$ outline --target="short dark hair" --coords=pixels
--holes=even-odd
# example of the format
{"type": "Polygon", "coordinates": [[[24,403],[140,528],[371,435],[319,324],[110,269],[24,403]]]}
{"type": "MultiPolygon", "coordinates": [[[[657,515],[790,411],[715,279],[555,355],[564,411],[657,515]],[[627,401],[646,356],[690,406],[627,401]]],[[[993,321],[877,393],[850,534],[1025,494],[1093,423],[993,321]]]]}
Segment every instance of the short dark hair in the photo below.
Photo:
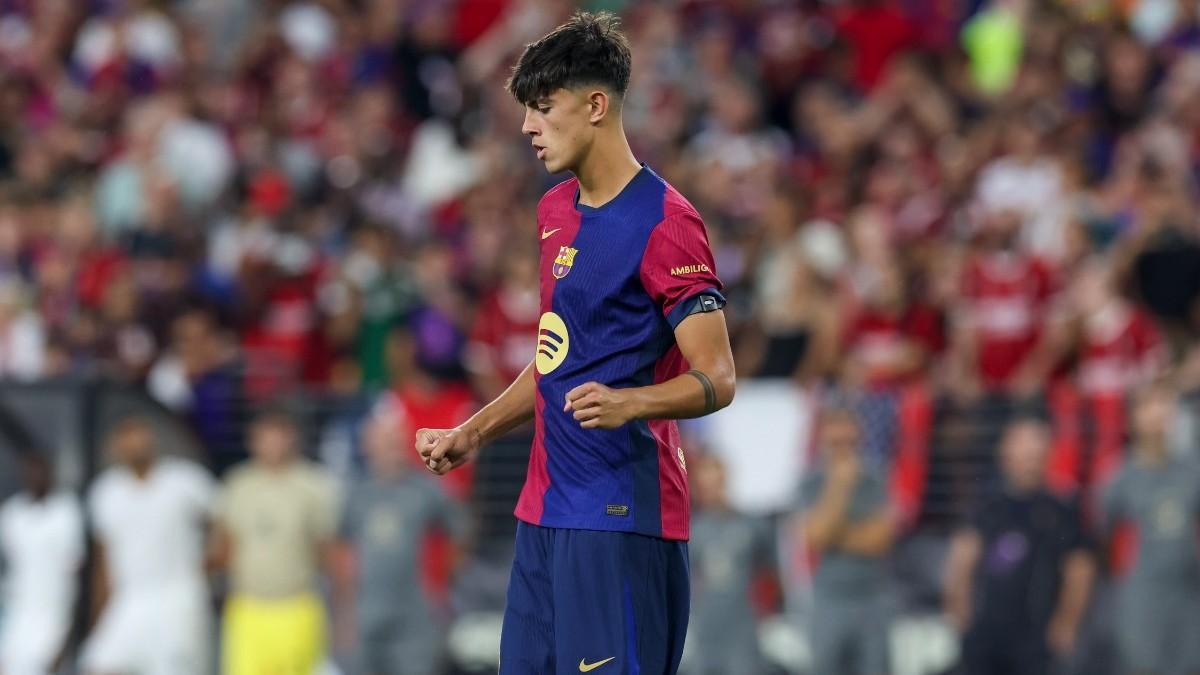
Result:
{"type": "Polygon", "coordinates": [[[251,423],[252,428],[273,427],[286,429],[292,432],[298,432],[299,428],[298,420],[291,409],[283,402],[276,401],[266,404],[254,413],[251,423]]]}
{"type": "Polygon", "coordinates": [[[631,69],[631,52],[628,40],[620,30],[620,19],[611,12],[588,13],[580,11],[572,15],[570,19],[539,40],[527,45],[505,86],[517,101],[527,106],[561,88],[572,88],[585,85],[601,85],[617,96],[623,97],[628,87],[631,69]]]}

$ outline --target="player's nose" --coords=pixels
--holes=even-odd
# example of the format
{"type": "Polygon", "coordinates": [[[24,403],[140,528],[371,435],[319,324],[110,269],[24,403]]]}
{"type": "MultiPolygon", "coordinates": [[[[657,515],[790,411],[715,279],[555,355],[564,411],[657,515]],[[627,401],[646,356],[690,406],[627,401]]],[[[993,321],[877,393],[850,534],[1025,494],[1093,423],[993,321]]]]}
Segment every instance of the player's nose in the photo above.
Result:
{"type": "Polygon", "coordinates": [[[534,124],[533,109],[527,107],[526,109],[522,126],[522,133],[533,136],[536,135],[537,131],[536,125],[534,124]]]}

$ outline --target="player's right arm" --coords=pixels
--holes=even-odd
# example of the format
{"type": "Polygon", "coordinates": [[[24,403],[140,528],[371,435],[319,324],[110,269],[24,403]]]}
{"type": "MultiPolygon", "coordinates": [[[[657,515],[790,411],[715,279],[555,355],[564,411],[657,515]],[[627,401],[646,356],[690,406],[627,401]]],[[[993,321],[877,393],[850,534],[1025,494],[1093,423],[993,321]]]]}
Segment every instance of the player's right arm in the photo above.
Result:
{"type": "Polygon", "coordinates": [[[472,459],[480,448],[530,420],[534,417],[535,396],[534,365],[532,361],[504,392],[465,422],[454,429],[419,429],[416,433],[416,448],[427,468],[436,475],[443,475],[472,459]]]}
{"type": "Polygon", "coordinates": [[[801,524],[805,544],[818,553],[834,546],[844,527],[858,474],[857,457],[847,457],[831,462],[830,469],[820,489],[819,496],[803,516],[801,524]]]}
{"type": "Polygon", "coordinates": [[[960,531],[952,539],[946,567],[944,594],[944,612],[958,630],[965,630],[969,623],[972,610],[973,579],[975,570],[981,556],[983,543],[981,534],[971,527],[960,531]]]}
{"type": "Polygon", "coordinates": [[[100,541],[96,540],[92,543],[93,559],[91,586],[91,593],[89,605],[89,627],[95,627],[99,621],[110,598],[111,590],[106,549],[100,541]]]}

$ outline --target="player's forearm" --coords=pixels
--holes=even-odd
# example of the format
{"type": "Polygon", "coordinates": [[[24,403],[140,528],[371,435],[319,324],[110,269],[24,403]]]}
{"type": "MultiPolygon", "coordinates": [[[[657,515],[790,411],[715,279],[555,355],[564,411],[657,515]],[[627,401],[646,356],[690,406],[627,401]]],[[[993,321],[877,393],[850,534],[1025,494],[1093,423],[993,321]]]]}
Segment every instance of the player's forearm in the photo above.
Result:
{"type": "Polygon", "coordinates": [[[735,381],[732,365],[713,364],[698,367],[663,383],[630,389],[635,419],[680,419],[701,417],[728,406],[734,397],[735,381]]]}
{"type": "Polygon", "coordinates": [[[1086,610],[1095,574],[1095,563],[1091,555],[1085,552],[1078,551],[1069,555],[1064,564],[1063,583],[1059,598],[1056,615],[1074,626],[1078,626],[1086,610]]]}
{"type": "Polygon", "coordinates": [[[954,620],[960,630],[965,629],[970,620],[973,573],[981,553],[982,541],[975,531],[964,531],[956,535],[952,541],[947,561],[943,593],[946,613],[954,620]]]}
{"type": "Polygon", "coordinates": [[[845,484],[835,481],[827,481],[818,500],[803,518],[803,534],[805,543],[819,553],[832,545],[842,530],[851,495],[850,484],[845,484]]]}
{"type": "Polygon", "coordinates": [[[853,523],[843,528],[838,539],[838,547],[844,551],[870,557],[882,557],[890,551],[896,535],[896,528],[891,514],[884,511],[864,521],[853,523]]]}
{"type": "Polygon", "coordinates": [[[473,434],[479,446],[483,446],[513,430],[533,418],[535,402],[535,386],[532,361],[503,393],[461,425],[460,428],[473,434]]]}

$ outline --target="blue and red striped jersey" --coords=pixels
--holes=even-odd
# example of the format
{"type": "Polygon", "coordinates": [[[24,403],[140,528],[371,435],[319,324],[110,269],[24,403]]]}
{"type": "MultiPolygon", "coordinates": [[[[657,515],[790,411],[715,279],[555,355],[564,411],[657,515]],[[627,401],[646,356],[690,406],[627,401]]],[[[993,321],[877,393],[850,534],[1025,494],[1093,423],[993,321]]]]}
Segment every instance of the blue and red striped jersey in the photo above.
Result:
{"type": "Polygon", "coordinates": [[[616,388],[639,387],[670,380],[689,368],[675,343],[674,329],[692,312],[725,305],[703,222],[693,206],[646,165],[611,201],[596,209],[578,203],[578,180],[570,179],[548,191],[539,204],[537,215],[540,241],[540,318],[535,368],[536,392],[535,434],[526,481],[514,514],[525,522],[552,527],[630,532],[683,541],[689,537],[689,497],[685,462],[676,423],[671,420],[636,420],[614,430],[584,429],[563,407],[568,391],[591,380],[616,388]]]}

